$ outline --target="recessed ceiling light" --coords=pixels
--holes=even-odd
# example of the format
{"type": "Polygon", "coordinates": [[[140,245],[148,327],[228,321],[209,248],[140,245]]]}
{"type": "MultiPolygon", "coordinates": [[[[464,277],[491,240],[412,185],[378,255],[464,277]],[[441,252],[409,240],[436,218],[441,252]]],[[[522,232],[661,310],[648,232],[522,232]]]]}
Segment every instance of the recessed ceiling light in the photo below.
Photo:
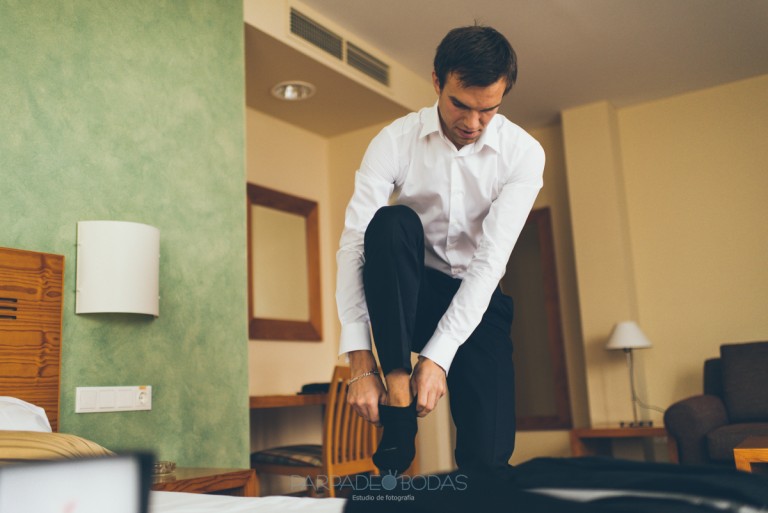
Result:
{"type": "Polygon", "coordinates": [[[289,101],[298,101],[307,99],[314,95],[316,89],[314,85],[310,83],[301,81],[285,81],[274,86],[271,91],[272,95],[279,99],[289,101]]]}

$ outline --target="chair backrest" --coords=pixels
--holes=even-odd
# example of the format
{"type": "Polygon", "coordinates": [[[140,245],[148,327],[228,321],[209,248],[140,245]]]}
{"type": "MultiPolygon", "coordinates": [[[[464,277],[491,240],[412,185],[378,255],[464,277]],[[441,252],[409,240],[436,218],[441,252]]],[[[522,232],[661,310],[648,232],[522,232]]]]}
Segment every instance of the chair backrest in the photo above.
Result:
{"type": "Polygon", "coordinates": [[[733,422],[763,422],[768,421],[768,358],[768,341],[724,344],[720,347],[724,401],[729,418],[733,422]]]}
{"type": "Polygon", "coordinates": [[[334,475],[339,476],[371,471],[376,472],[372,457],[377,447],[378,439],[378,430],[376,426],[362,419],[351,407],[347,402],[347,398],[349,386],[348,381],[351,377],[350,367],[336,366],[334,371],[329,390],[325,416],[323,438],[323,458],[328,475],[334,475]]]}
{"type": "Polygon", "coordinates": [[[703,377],[704,381],[704,385],[703,389],[705,395],[714,395],[723,398],[722,364],[721,359],[719,358],[711,358],[704,361],[704,373],[703,377]]]}

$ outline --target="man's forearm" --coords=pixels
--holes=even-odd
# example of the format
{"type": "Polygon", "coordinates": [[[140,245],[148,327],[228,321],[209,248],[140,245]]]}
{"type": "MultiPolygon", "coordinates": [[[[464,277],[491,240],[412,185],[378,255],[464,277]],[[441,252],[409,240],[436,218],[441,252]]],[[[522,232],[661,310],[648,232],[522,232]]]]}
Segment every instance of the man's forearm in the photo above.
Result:
{"type": "Polygon", "coordinates": [[[365,372],[368,372],[377,369],[377,364],[372,351],[368,350],[357,350],[355,351],[351,351],[346,355],[348,356],[352,373],[352,377],[354,377],[365,372]]]}

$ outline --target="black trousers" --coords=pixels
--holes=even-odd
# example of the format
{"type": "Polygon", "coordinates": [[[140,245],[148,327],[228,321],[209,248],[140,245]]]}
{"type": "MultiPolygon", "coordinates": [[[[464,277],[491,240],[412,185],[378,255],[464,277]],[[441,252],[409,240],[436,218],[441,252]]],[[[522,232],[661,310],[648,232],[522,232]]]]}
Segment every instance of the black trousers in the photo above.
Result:
{"type": "MultiPolygon", "coordinates": [[[[462,281],[424,266],[424,232],[418,215],[405,205],[382,207],[374,216],[365,233],[363,280],[374,340],[382,370],[386,374],[395,369],[404,369],[411,373],[411,352],[420,352],[431,337],[462,281]]],[[[479,325],[459,349],[451,365],[447,378],[451,411],[457,434],[455,457],[460,469],[496,469],[506,467],[514,449],[515,435],[515,386],[510,331],[513,314],[512,300],[497,288],[479,325]]]]}

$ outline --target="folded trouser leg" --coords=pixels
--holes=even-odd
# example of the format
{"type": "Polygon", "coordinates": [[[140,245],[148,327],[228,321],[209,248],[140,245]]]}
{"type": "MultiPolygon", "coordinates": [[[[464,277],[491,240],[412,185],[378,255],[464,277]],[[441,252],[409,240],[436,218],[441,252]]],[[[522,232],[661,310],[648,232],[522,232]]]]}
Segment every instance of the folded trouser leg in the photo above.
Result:
{"type": "Polygon", "coordinates": [[[404,369],[411,373],[411,355],[418,304],[420,284],[424,270],[424,232],[418,215],[407,206],[387,206],[378,210],[369,225],[365,235],[365,262],[363,270],[363,281],[374,340],[382,369],[385,375],[395,369],[404,369]]]}

